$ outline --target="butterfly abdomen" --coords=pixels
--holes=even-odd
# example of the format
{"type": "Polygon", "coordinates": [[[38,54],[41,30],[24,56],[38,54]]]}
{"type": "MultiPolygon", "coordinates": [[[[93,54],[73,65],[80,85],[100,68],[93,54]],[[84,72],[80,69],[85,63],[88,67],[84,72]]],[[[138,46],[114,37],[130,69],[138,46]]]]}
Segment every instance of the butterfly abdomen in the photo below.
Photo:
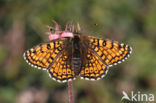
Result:
{"type": "Polygon", "coordinates": [[[81,68],[81,59],[79,58],[72,58],[72,63],[74,71],[74,72],[77,76],[80,72],[81,68]]]}
{"type": "Polygon", "coordinates": [[[78,75],[80,73],[81,69],[81,63],[82,65],[81,60],[80,48],[80,44],[79,41],[80,43],[80,38],[77,36],[76,35],[73,39],[73,47],[72,60],[72,66],[75,74],[78,75]]]}

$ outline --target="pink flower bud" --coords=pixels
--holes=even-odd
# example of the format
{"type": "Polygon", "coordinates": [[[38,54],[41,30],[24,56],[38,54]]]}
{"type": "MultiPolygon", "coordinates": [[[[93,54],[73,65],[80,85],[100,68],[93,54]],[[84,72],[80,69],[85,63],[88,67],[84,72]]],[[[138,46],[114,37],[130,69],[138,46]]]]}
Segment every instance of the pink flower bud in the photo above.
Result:
{"type": "Polygon", "coordinates": [[[67,32],[63,31],[63,32],[56,34],[57,33],[53,33],[55,34],[49,33],[49,40],[53,40],[64,37],[73,37],[73,33],[71,32],[67,32]]]}

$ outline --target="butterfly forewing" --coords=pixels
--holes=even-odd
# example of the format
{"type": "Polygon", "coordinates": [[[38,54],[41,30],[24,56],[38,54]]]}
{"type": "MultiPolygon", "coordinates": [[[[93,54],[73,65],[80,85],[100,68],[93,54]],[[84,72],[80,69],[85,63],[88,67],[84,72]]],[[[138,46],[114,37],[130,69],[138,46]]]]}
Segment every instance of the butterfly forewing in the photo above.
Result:
{"type": "Polygon", "coordinates": [[[58,40],[47,42],[48,43],[43,43],[32,48],[28,50],[24,53],[24,57],[25,59],[30,65],[39,69],[47,69],[50,65],[51,64],[53,63],[58,56],[59,55],[60,55],[63,50],[65,46],[66,39],[63,38],[58,40]]]}
{"type": "Polygon", "coordinates": [[[105,40],[98,38],[93,37],[89,37],[89,49],[97,55],[100,60],[108,66],[117,65],[115,64],[120,63],[129,57],[130,54],[132,50],[131,47],[125,44],[117,42],[118,41],[105,40]]]}

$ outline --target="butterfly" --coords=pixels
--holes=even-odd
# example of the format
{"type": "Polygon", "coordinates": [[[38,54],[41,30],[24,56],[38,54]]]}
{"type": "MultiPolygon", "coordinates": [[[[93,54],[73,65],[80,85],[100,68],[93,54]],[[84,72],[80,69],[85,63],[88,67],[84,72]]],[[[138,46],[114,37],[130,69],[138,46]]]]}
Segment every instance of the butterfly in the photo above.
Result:
{"type": "MultiPolygon", "coordinates": [[[[42,70],[46,70],[51,78],[59,82],[66,82],[77,79],[75,78],[79,76],[80,76],[81,79],[90,80],[95,81],[93,80],[98,80],[104,77],[107,73],[110,67],[124,61],[128,58],[132,51],[131,47],[123,43],[118,43],[120,42],[90,36],[86,36],[81,34],[78,30],[79,29],[71,29],[73,28],[71,25],[67,27],[71,28],[70,29],[69,31],[74,35],[72,36],[65,36],[58,38],[55,39],[48,42],[42,43],[38,45],[33,47],[25,52],[23,56],[27,63],[34,67],[42,70]]],[[[65,33],[64,30],[63,33],[65,33]]]]}

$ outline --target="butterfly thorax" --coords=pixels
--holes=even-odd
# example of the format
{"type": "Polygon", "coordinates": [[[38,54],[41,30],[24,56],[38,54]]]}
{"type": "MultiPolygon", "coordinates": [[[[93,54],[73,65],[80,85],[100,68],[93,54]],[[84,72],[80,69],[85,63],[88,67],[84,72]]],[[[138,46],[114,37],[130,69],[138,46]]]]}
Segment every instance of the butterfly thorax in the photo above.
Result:
{"type": "Polygon", "coordinates": [[[75,35],[72,41],[72,69],[73,69],[75,74],[78,75],[80,73],[81,69],[81,63],[82,65],[81,60],[80,46],[80,37],[77,35],[75,35]]]}

